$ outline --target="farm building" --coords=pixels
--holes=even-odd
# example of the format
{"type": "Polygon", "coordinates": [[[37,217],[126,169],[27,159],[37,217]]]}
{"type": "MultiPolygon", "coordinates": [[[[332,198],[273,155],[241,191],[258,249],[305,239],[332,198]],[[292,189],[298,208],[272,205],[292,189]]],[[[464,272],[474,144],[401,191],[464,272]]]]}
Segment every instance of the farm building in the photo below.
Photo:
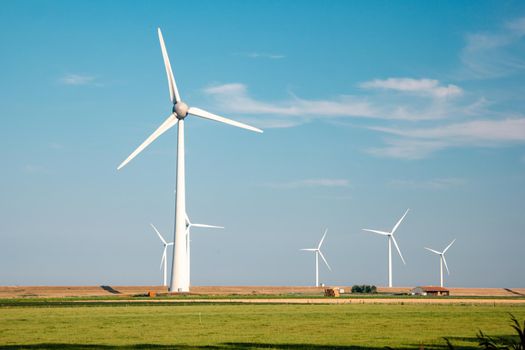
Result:
{"type": "Polygon", "coordinates": [[[420,295],[427,296],[425,295],[438,296],[449,296],[450,293],[448,289],[442,287],[436,286],[419,286],[414,288],[413,288],[410,293],[412,295],[420,295]]]}

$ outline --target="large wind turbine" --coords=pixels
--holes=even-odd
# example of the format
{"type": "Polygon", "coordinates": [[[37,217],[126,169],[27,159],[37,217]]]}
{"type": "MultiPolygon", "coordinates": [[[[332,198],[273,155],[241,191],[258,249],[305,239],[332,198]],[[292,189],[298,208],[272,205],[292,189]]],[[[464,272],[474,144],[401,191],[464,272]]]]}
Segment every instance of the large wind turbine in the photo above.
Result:
{"type": "Polygon", "coordinates": [[[144,149],[162,134],[177,124],[178,124],[177,163],[176,188],[175,237],[174,254],[170,287],[170,291],[175,292],[189,292],[189,279],[187,267],[186,240],[186,222],[185,217],[186,211],[185,188],[184,128],[185,118],[190,115],[220,122],[257,132],[263,132],[260,129],[235,121],[216,115],[196,107],[189,107],[186,103],[181,100],[174,77],[160,28],[158,28],[158,35],[163,56],[168,82],[172,111],[168,117],[131,155],[118,166],[118,170],[122,168],[144,149]]]}
{"type": "Polygon", "coordinates": [[[388,237],[388,255],[389,263],[388,267],[389,273],[389,287],[392,287],[392,260],[391,243],[393,242],[398,252],[400,257],[404,264],[406,264],[399,247],[395,239],[394,234],[397,229],[407,214],[409,210],[408,208],[401,218],[396,224],[393,228],[391,232],[387,232],[383,231],[368,229],[362,229],[365,231],[371,232],[386,236],[388,237]]]}
{"type": "Polygon", "coordinates": [[[215,226],[211,225],[201,224],[192,223],[189,218],[187,214],[186,215],[186,237],[187,235],[186,241],[187,245],[186,249],[187,255],[187,271],[189,283],[191,284],[191,274],[190,276],[191,268],[190,270],[191,258],[190,253],[191,249],[190,248],[191,238],[190,236],[192,227],[205,228],[215,228],[222,229],[225,227],[219,226],[215,226]]]}
{"type": "Polygon", "coordinates": [[[164,267],[163,272],[163,286],[167,286],[167,250],[168,246],[173,245],[173,242],[168,243],[153,224],[150,224],[151,226],[154,230],[163,244],[164,247],[162,256],[161,261],[160,268],[164,267]]]}
{"type": "Polygon", "coordinates": [[[448,274],[450,274],[446,261],[445,256],[446,251],[452,246],[456,239],[455,239],[441,252],[437,251],[433,249],[425,247],[424,248],[440,256],[440,285],[442,288],[444,284],[443,281],[443,262],[445,266],[448,274]]]}
{"type": "Polygon", "coordinates": [[[299,250],[306,251],[311,251],[315,252],[316,262],[316,281],[315,286],[318,287],[319,285],[319,266],[318,268],[319,256],[320,256],[330,271],[331,271],[331,268],[320,249],[326,236],[328,229],[326,229],[317,247],[318,248],[309,248],[301,249],[299,250]]]}

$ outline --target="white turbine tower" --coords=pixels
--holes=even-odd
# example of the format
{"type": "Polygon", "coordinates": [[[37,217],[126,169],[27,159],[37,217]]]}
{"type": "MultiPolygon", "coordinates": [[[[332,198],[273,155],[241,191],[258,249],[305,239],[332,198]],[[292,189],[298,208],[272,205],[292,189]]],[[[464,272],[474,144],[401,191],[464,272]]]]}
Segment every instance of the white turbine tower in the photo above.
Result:
{"type": "Polygon", "coordinates": [[[446,261],[445,256],[446,251],[452,246],[456,239],[455,239],[441,252],[437,251],[430,248],[424,247],[426,249],[440,256],[440,285],[442,288],[444,284],[443,281],[443,262],[444,264],[448,274],[450,274],[446,261]]]}
{"type": "Polygon", "coordinates": [[[186,240],[186,222],[185,218],[186,210],[185,189],[184,126],[185,118],[190,115],[216,121],[257,132],[263,132],[260,129],[238,122],[213,114],[196,107],[190,107],[181,100],[173,74],[168,56],[160,28],[158,28],[158,34],[168,80],[169,89],[172,106],[172,112],[164,122],[125,160],[117,167],[120,169],[133,159],[137,155],[162,134],[178,123],[177,163],[176,188],[175,234],[174,254],[170,287],[170,291],[175,292],[189,292],[189,279],[187,267],[186,240]]]}
{"type": "Polygon", "coordinates": [[[409,210],[408,208],[401,218],[396,224],[393,228],[391,232],[379,231],[380,230],[362,229],[365,231],[371,232],[386,236],[388,237],[388,266],[389,274],[388,279],[389,287],[392,287],[392,256],[391,243],[393,242],[398,252],[403,264],[407,265],[406,264],[399,247],[395,239],[394,234],[397,229],[407,214],[409,210]]]}
{"type": "Polygon", "coordinates": [[[164,267],[163,272],[163,286],[167,286],[167,250],[168,246],[173,245],[173,242],[168,243],[153,224],[150,224],[151,226],[154,230],[163,244],[164,247],[160,265],[160,268],[164,267]]]}
{"type": "Polygon", "coordinates": [[[190,252],[191,252],[190,246],[191,238],[191,228],[193,227],[204,228],[215,228],[222,229],[225,227],[219,226],[215,226],[211,225],[201,224],[192,223],[189,218],[187,214],[186,215],[186,239],[187,245],[186,249],[187,255],[187,269],[188,279],[191,285],[191,277],[190,272],[191,272],[190,268],[191,260],[190,252]]]}
{"type": "Polygon", "coordinates": [[[320,249],[326,236],[328,229],[326,229],[317,247],[318,248],[309,248],[301,249],[299,250],[306,251],[311,251],[315,252],[316,262],[316,279],[315,286],[318,287],[319,285],[319,268],[318,264],[320,255],[322,259],[331,272],[331,268],[320,249]]]}

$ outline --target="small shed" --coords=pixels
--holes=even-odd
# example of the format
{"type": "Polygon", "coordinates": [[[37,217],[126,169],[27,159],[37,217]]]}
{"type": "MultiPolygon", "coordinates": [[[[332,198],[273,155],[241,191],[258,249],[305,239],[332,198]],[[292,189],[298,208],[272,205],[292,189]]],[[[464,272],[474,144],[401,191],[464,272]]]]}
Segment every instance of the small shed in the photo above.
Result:
{"type": "Polygon", "coordinates": [[[413,288],[410,293],[411,295],[436,296],[449,296],[450,292],[449,290],[443,287],[435,286],[420,286],[413,288]]]}

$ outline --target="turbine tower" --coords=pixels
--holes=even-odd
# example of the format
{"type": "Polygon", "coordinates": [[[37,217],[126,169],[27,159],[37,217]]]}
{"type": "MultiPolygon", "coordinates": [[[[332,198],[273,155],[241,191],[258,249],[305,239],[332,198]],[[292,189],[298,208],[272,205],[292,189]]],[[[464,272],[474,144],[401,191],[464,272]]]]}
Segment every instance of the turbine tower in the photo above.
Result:
{"type": "Polygon", "coordinates": [[[220,122],[253,131],[258,132],[263,132],[260,129],[235,121],[216,115],[196,107],[191,107],[181,100],[174,77],[160,28],[158,28],[158,34],[166,71],[172,107],[172,112],[164,122],[125,160],[118,166],[118,170],[122,168],[157,138],[169,129],[178,124],[177,159],[176,194],[174,254],[170,286],[170,292],[189,292],[189,279],[187,267],[186,240],[186,206],[185,185],[184,128],[185,118],[190,115],[220,122]]]}
{"type": "Polygon", "coordinates": [[[191,262],[190,251],[190,244],[191,240],[190,236],[192,227],[205,228],[214,228],[223,229],[225,228],[221,226],[217,226],[202,224],[196,224],[191,222],[187,214],[186,215],[186,234],[187,238],[186,239],[187,245],[186,249],[187,255],[187,269],[188,279],[191,286],[191,277],[190,273],[191,271],[190,266],[191,262]]]}
{"type": "Polygon", "coordinates": [[[331,268],[328,263],[320,249],[322,245],[328,230],[329,229],[325,229],[324,235],[322,237],[317,247],[318,248],[309,248],[301,249],[299,250],[306,251],[311,251],[315,252],[316,264],[316,279],[315,286],[318,287],[319,285],[319,257],[320,255],[322,259],[331,272],[331,268]]]}
{"type": "Polygon", "coordinates": [[[452,246],[456,239],[455,239],[441,252],[437,251],[433,249],[425,247],[424,248],[440,256],[440,285],[442,288],[444,284],[443,281],[443,262],[447,271],[447,274],[450,274],[446,261],[445,256],[446,251],[452,246]]]}
{"type": "Polygon", "coordinates": [[[162,256],[161,261],[160,268],[164,267],[163,272],[163,286],[167,286],[167,250],[168,246],[173,245],[173,242],[168,243],[153,224],[150,224],[151,226],[154,230],[163,244],[164,247],[162,256]]]}
{"type": "Polygon", "coordinates": [[[371,232],[386,236],[388,237],[388,270],[389,274],[388,279],[388,286],[392,288],[392,251],[391,246],[393,242],[398,252],[403,264],[407,265],[406,264],[399,247],[395,239],[394,234],[397,229],[407,214],[409,210],[408,208],[401,218],[396,224],[390,232],[368,229],[363,229],[363,231],[371,232]]]}

